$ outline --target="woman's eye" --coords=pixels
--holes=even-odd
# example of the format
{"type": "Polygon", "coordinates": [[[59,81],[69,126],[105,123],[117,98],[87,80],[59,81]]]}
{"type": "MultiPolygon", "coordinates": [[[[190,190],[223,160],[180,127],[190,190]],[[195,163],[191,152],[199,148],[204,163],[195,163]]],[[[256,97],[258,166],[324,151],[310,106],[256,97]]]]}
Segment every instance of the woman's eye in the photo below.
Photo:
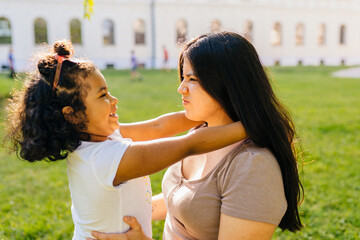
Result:
{"type": "Polygon", "coordinates": [[[197,79],[193,78],[188,79],[192,82],[197,81],[197,79]]]}
{"type": "Polygon", "coordinates": [[[103,94],[99,97],[102,98],[106,96],[106,94],[103,94]]]}

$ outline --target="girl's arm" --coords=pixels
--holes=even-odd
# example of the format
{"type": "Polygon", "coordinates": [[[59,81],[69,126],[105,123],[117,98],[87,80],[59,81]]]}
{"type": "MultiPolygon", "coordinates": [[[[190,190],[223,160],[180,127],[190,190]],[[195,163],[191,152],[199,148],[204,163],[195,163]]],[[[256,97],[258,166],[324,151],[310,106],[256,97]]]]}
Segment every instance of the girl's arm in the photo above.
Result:
{"type": "Polygon", "coordinates": [[[247,240],[269,240],[271,239],[276,227],[275,225],[267,223],[253,221],[234,217],[223,214],[221,214],[220,221],[220,226],[218,240],[224,240],[231,239],[238,240],[236,239],[247,240]]]}
{"type": "Polygon", "coordinates": [[[165,220],[167,212],[167,209],[165,204],[163,192],[159,194],[152,197],[152,220],[165,220]]]}
{"type": "Polygon", "coordinates": [[[125,181],[154,173],[166,168],[180,160],[191,155],[200,154],[216,150],[239,141],[246,137],[246,133],[240,121],[226,125],[217,127],[209,127],[195,130],[183,136],[153,140],[144,142],[135,142],[130,145],[125,152],[119,165],[113,183],[114,187],[125,181]]]}
{"type": "Polygon", "coordinates": [[[201,124],[202,122],[198,122],[192,121],[186,118],[184,111],[181,112],[169,113],[150,120],[140,122],[132,123],[120,123],[120,132],[122,136],[126,138],[130,138],[134,141],[145,141],[160,138],[169,137],[183,132],[201,124]]]}

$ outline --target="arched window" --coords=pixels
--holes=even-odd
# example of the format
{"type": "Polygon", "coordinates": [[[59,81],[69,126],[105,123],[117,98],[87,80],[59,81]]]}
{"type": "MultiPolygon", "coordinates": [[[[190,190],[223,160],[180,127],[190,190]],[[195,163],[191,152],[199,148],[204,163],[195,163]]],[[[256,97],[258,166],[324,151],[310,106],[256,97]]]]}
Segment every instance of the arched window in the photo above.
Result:
{"type": "Polygon", "coordinates": [[[245,23],[244,32],[244,36],[248,41],[252,42],[253,40],[253,23],[250,21],[246,21],[245,23]]]}
{"type": "Polygon", "coordinates": [[[300,46],[304,45],[304,24],[300,23],[299,22],[296,26],[295,45],[300,46]]]}
{"type": "Polygon", "coordinates": [[[211,23],[211,25],[210,29],[212,33],[220,32],[222,27],[222,25],[220,21],[216,19],[215,21],[214,19],[211,23]]]}
{"type": "Polygon", "coordinates": [[[11,27],[10,22],[7,18],[1,17],[0,18],[0,44],[10,44],[12,43],[11,32],[11,27]]]}
{"type": "Polygon", "coordinates": [[[275,46],[280,46],[282,43],[282,27],[280,23],[278,22],[276,22],[273,26],[272,31],[271,29],[271,33],[270,40],[272,45],[275,46]]]}
{"type": "Polygon", "coordinates": [[[187,35],[188,29],[187,22],[183,19],[179,19],[176,23],[176,40],[178,44],[180,44],[184,43],[187,39],[187,35]]]}
{"type": "Polygon", "coordinates": [[[140,19],[136,19],[134,23],[134,34],[135,44],[138,45],[144,45],[145,43],[145,25],[144,21],[140,19]]]}
{"type": "Polygon", "coordinates": [[[103,22],[102,31],[103,29],[103,44],[106,45],[113,45],[115,44],[114,35],[114,22],[108,19],[103,22]]]}
{"type": "Polygon", "coordinates": [[[71,42],[74,44],[82,44],[82,31],[81,24],[80,20],[76,19],[72,19],[70,22],[70,34],[71,42]]]}
{"type": "Polygon", "coordinates": [[[341,45],[345,45],[346,43],[346,27],[345,25],[341,25],[340,28],[340,37],[339,42],[341,45]]]}
{"type": "Polygon", "coordinates": [[[35,44],[48,43],[47,25],[46,21],[45,20],[41,18],[36,18],[34,22],[34,30],[35,40],[34,38],[35,44]]]}
{"type": "Polygon", "coordinates": [[[326,41],[326,25],[324,24],[320,24],[319,28],[318,37],[318,45],[323,46],[321,45],[325,45],[326,41]]]}

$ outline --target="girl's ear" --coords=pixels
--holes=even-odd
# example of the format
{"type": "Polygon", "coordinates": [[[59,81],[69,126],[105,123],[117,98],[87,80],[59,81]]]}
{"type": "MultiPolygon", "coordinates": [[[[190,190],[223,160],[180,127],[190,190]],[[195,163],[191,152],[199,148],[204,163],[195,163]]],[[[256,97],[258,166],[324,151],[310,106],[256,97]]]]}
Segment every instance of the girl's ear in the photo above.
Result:
{"type": "Polygon", "coordinates": [[[72,124],[76,124],[75,125],[79,123],[79,120],[74,113],[74,109],[73,108],[69,106],[66,106],[62,108],[62,112],[64,116],[65,120],[72,124]]]}

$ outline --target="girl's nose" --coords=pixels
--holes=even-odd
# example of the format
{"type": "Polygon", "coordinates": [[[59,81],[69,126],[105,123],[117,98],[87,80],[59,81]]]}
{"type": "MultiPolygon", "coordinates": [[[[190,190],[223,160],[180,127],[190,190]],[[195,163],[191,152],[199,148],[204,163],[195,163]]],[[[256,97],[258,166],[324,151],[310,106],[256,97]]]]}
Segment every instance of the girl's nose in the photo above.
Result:
{"type": "Polygon", "coordinates": [[[181,94],[187,93],[188,91],[188,89],[185,83],[184,82],[183,80],[178,88],[178,92],[181,94]]]}
{"type": "Polygon", "coordinates": [[[117,104],[118,103],[118,99],[115,97],[111,95],[111,104],[117,104]]]}

